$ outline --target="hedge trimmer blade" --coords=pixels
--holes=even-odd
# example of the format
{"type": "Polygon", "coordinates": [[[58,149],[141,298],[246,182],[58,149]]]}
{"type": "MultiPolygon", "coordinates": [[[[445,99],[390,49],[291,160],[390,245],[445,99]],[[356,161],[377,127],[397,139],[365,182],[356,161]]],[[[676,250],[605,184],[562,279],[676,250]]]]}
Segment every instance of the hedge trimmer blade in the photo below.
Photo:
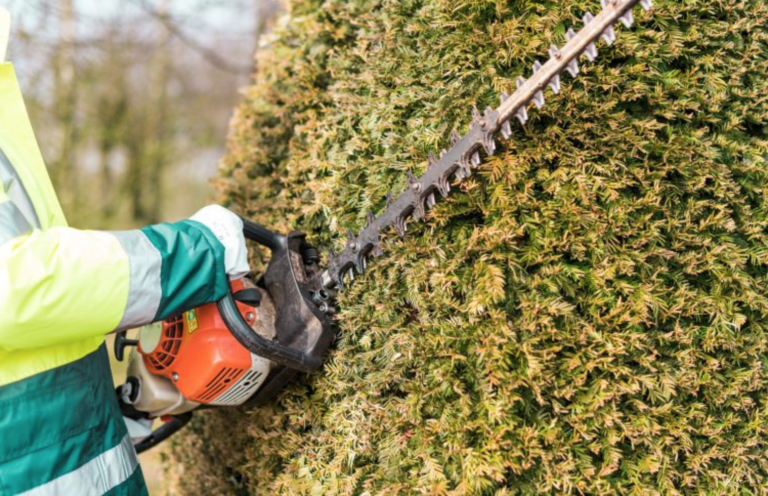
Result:
{"type": "Polygon", "coordinates": [[[511,95],[502,92],[500,106],[495,110],[489,107],[482,113],[473,107],[470,129],[462,138],[454,129],[451,134],[451,148],[440,152],[437,158],[433,152],[429,153],[427,170],[420,178],[407,171],[408,188],[395,198],[389,192],[386,209],[377,217],[368,211],[366,226],[356,235],[349,229],[346,247],[338,254],[331,251],[328,258],[328,268],[314,279],[312,286],[320,288],[343,290],[346,284],[354,280],[355,275],[364,273],[369,257],[381,255],[380,234],[392,226],[400,236],[406,235],[408,218],[423,219],[436,202],[436,192],[444,198],[450,195],[452,178],[460,182],[469,177],[481,164],[481,151],[489,156],[495,153],[497,132],[507,141],[512,137],[511,118],[517,118],[522,125],[528,120],[527,105],[532,102],[539,110],[545,104],[544,91],[547,86],[556,94],[560,92],[561,76],[565,71],[575,78],[579,72],[578,57],[583,55],[591,62],[597,57],[596,41],[600,38],[608,45],[612,45],[616,38],[614,26],[618,20],[628,28],[634,23],[632,9],[638,2],[646,11],[652,8],[652,0],[601,0],[602,10],[597,16],[588,12],[583,16],[584,26],[577,33],[570,28],[566,34],[568,41],[561,49],[554,45],[549,49],[549,60],[543,64],[538,61],[534,63],[531,77],[527,80],[521,77],[516,80],[517,90],[511,95]]]}

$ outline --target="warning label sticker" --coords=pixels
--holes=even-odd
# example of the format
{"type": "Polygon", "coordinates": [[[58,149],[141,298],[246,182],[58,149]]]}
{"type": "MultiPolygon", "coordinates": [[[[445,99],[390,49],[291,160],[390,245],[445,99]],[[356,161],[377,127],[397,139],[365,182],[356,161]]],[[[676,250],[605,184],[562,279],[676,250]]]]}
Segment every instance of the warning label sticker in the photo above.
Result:
{"type": "Polygon", "coordinates": [[[199,327],[195,309],[185,312],[188,331],[190,334],[197,330],[199,327]]]}

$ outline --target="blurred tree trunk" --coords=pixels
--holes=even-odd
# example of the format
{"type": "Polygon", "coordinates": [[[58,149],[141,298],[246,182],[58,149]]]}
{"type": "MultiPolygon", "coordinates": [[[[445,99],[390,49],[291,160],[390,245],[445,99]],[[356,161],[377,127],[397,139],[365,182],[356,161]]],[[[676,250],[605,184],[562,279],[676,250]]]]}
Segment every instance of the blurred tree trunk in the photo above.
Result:
{"type": "MultiPolygon", "coordinates": [[[[171,111],[169,107],[167,85],[170,75],[170,46],[171,32],[165,24],[158,22],[159,36],[159,48],[155,54],[150,74],[151,81],[148,114],[148,122],[149,140],[148,147],[150,168],[147,175],[145,185],[148,198],[147,220],[152,223],[159,222],[161,217],[163,196],[163,174],[167,165],[172,159],[172,140],[168,138],[172,132],[171,111]]],[[[167,15],[170,10],[170,0],[160,0],[159,11],[162,15],[167,15]]]]}
{"type": "Polygon", "coordinates": [[[58,155],[53,164],[54,168],[54,177],[61,202],[68,207],[75,207],[78,197],[77,192],[75,158],[78,136],[75,114],[77,95],[75,67],[75,47],[74,43],[76,26],[73,0],[59,0],[59,34],[57,48],[54,59],[54,114],[60,130],[60,139],[58,155]]]}
{"type": "MultiPolygon", "coordinates": [[[[151,59],[147,76],[148,90],[147,98],[139,104],[141,108],[134,108],[134,113],[138,114],[134,121],[142,124],[132,126],[127,139],[129,154],[129,169],[127,173],[127,189],[133,219],[142,223],[156,223],[160,221],[162,210],[164,173],[167,165],[172,159],[173,151],[169,135],[172,127],[167,87],[167,82],[170,76],[170,44],[171,32],[164,23],[158,23],[159,37],[156,49],[151,59]]],[[[158,7],[158,13],[164,16],[169,12],[170,0],[162,0],[158,7]]]]}
{"type": "Polygon", "coordinates": [[[141,124],[133,115],[129,125],[129,131],[126,136],[125,143],[128,160],[127,165],[126,178],[124,183],[127,194],[127,201],[131,219],[137,222],[142,222],[146,217],[145,209],[142,203],[142,183],[144,169],[143,165],[145,160],[144,137],[144,133],[141,124]]]}
{"type": "Polygon", "coordinates": [[[103,219],[109,222],[116,215],[118,198],[115,193],[117,189],[115,173],[112,162],[114,151],[119,149],[125,138],[127,120],[129,115],[128,89],[126,83],[126,77],[123,57],[112,52],[113,63],[111,70],[105,76],[110,84],[103,86],[104,90],[98,101],[101,110],[97,115],[97,144],[99,155],[100,173],[101,203],[103,214],[103,219]]]}
{"type": "Polygon", "coordinates": [[[263,23],[264,22],[262,13],[263,7],[263,0],[254,0],[254,49],[253,47],[254,61],[259,48],[260,38],[262,33],[263,23]]]}

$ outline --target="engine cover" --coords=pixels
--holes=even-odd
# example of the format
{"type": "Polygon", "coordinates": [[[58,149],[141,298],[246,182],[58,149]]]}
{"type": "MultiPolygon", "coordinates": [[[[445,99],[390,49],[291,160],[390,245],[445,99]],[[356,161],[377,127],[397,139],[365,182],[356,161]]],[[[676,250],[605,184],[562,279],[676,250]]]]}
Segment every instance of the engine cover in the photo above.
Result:
{"type": "MultiPolygon", "coordinates": [[[[158,326],[142,328],[140,336],[138,351],[148,372],[168,379],[186,400],[197,403],[215,405],[238,405],[246,401],[261,387],[272,366],[272,362],[249,352],[234,338],[222,319],[216,304],[212,303],[198,307],[175,317],[166,319],[158,326]]],[[[257,308],[241,303],[236,303],[242,316],[256,332],[269,339],[274,338],[274,307],[266,292],[261,291],[262,301],[257,308]]],[[[233,281],[232,288],[235,293],[247,287],[256,287],[249,281],[233,281]]],[[[141,393],[149,393],[143,387],[141,393]]]]}

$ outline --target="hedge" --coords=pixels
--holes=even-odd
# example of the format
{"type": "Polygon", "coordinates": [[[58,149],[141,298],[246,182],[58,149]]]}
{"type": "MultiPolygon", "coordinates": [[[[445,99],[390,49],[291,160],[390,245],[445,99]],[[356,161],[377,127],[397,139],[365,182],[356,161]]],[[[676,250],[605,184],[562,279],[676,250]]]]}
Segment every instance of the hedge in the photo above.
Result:
{"type": "MultiPolygon", "coordinates": [[[[636,8],[634,29],[621,28],[615,46],[600,45],[600,56],[575,81],[566,76],[559,97],[547,91],[547,105],[530,118],[471,179],[463,182],[403,239],[388,234],[384,255],[339,298],[338,340],[322,372],[301,378],[272,404],[257,409],[207,411],[174,443],[168,466],[177,491],[186,494],[527,494],[538,493],[727,494],[764,492],[768,484],[768,226],[768,3],[760,0],[658,0],[651,14],[636,8]]],[[[258,71],[236,111],[217,186],[222,203],[276,230],[302,229],[324,248],[344,246],[346,229],[364,226],[366,210],[381,211],[388,191],[399,192],[406,184],[406,171],[424,172],[428,151],[447,146],[451,129],[467,130],[472,105],[494,105],[553,43],[563,46],[567,27],[578,26],[585,10],[599,11],[598,0],[527,1],[443,0],[295,0],[258,58],[258,71]]],[[[254,253],[254,267],[263,267],[265,253],[254,253]]]]}

